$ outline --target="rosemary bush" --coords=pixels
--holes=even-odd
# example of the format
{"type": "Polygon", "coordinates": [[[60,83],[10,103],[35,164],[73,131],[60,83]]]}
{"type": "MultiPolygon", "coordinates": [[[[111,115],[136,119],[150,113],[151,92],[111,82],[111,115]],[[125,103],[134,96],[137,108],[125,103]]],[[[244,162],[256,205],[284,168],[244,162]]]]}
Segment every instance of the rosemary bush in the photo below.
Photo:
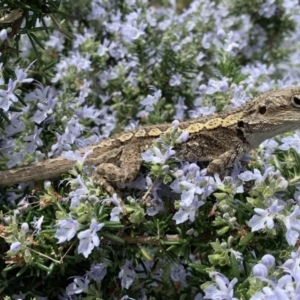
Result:
{"type": "Polygon", "coordinates": [[[39,183],[26,183],[0,188],[0,299],[174,299],[298,299],[300,295],[300,252],[298,239],[300,231],[300,131],[268,140],[232,168],[232,174],[223,179],[207,176],[205,167],[181,160],[173,147],[188,137],[178,130],[178,121],[236,107],[263,91],[300,84],[300,8],[297,0],[252,1],[240,0],[197,0],[189,2],[133,0],[25,1],[2,0],[0,11],[0,169],[4,170],[61,155],[76,162],[76,169],[58,178],[39,183]],[[148,124],[156,124],[171,121],[171,131],[154,142],[151,148],[142,154],[143,166],[134,182],[119,186],[118,190],[128,213],[122,216],[116,195],[111,197],[90,179],[91,169],[85,166],[83,157],[75,150],[98,142],[114,133],[148,124]]]}

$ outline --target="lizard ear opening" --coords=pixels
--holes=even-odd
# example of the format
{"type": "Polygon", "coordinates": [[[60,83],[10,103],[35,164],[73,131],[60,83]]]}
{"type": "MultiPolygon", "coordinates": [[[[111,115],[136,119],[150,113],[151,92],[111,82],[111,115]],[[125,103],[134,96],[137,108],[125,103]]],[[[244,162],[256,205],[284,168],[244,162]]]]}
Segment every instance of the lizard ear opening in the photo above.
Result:
{"type": "Polygon", "coordinates": [[[258,108],[258,112],[263,115],[264,114],[265,114],[267,110],[266,106],[261,106],[258,108]]]}
{"type": "Polygon", "coordinates": [[[292,104],[297,107],[300,107],[300,95],[296,95],[292,97],[292,104]]]}

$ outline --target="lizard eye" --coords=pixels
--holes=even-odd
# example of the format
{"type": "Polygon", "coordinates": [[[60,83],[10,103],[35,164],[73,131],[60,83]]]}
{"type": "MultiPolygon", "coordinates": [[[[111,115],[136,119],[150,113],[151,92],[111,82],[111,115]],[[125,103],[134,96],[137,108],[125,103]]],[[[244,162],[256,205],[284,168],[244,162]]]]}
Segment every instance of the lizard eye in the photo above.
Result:
{"type": "Polygon", "coordinates": [[[300,107],[300,95],[296,95],[292,97],[292,104],[297,107],[300,107]]]}

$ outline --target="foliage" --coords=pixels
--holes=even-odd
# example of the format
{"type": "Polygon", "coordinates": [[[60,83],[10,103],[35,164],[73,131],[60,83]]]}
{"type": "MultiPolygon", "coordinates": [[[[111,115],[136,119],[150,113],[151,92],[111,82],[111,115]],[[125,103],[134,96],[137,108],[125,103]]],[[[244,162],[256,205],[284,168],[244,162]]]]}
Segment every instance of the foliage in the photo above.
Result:
{"type": "Polygon", "coordinates": [[[205,166],[183,161],[175,147],[189,137],[178,129],[178,121],[173,122],[168,132],[155,141],[150,149],[142,153],[143,167],[135,181],[118,189],[128,212],[123,216],[116,195],[110,196],[90,179],[91,169],[83,164],[88,152],[82,157],[76,150],[98,142],[114,133],[146,124],[154,124],[197,117],[238,106],[257,94],[274,88],[295,85],[299,82],[299,4],[295,0],[253,1],[193,1],[185,8],[174,1],[119,0],[65,1],[52,0],[20,2],[5,0],[0,11],[0,163],[2,170],[62,155],[77,162],[71,173],[43,183],[0,187],[0,297],[6,299],[170,299],[178,296],[183,299],[268,299],[275,294],[293,300],[299,293],[299,253],[300,209],[299,132],[278,137],[265,142],[240,164],[235,165],[231,175],[224,178],[207,176],[205,166]]]}

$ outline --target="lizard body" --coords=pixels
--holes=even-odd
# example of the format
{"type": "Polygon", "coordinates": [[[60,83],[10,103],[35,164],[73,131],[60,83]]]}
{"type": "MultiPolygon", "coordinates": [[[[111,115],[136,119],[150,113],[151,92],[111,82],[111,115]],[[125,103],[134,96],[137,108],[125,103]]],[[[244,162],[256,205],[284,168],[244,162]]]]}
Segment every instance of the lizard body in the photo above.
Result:
{"type": "MultiPolygon", "coordinates": [[[[190,132],[187,142],[177,145],[186,161],[210,161],[207,170],[209,174],[222,173],[251,149],[256,147],[263,141],[279,134],[300,128],[300,87],[291,87],[265,93],[256,97],[235,109],[211,115],[179,122],[179,130],[190,132]]],[[[129,182],[134,180],[142,163],[141,153],[150,147],[153,141],[165,132],[171,129],[171,124],[160,124],[141,127],[130,131],[117,134],[85,149],[80,149],[81,153],[92,149],[84,164],[97,166],[92,176],[93,180],[104,187],[110,194],[114,191],[110,184],[116,182],[129,182]]],[[[10,185],[23,182],[44,180],[56,177],[72,169],[76,162],[62,157],[58,157],[15,169],[0,171],[0,185],[10,185]]]]}

